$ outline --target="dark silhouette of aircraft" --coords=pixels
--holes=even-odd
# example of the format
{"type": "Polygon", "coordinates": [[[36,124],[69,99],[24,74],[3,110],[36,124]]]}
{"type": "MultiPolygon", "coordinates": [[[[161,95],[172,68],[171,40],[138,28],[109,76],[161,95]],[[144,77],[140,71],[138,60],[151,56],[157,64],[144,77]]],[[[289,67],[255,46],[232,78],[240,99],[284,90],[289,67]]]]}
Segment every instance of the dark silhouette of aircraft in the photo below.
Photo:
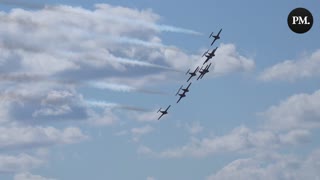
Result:
{"type": "Polygon", "coordinates": [[[193,72],[190,72],[190,69],[188,70],[186,74],[190,74],[190,76],[188,80],[187,79],[187,83],[193,76],[196,76],[196,72],[197,73],[199,69],[199,65],[193,72]]]}
{"type": "Polygon", "coordinates": [[[181,86],[176,94],[177,95],[181,96],[180,97],[176,103],[177,103],[184,97],[186,97],[186,93],[189,92],[189,88],[192,83],[188,83],[190,84],[186,87],[188,88],[183,89],[182,87],[184,86],[181,86]],[[179,94],[180,90],[184,91],[183,92],[182,94],[179,94]]]}
{"type": "Polygon", "coordinates": [[[209,69],[212,63],[208,64],[210,65],[206,65],[206,66],[203,70],[202,66],[201,69],[199,71],[200,75],[198,76],[197,80],[202,79],[205,74],[209,72],[209,69]]]}
{"type": "Polygon", "coordinates": [[[208,50],[201,56],[203,57],[204,56],[208,58],[204,61],[203,65],[209,61],[209,60],[215,56],[215,53],[218,47],[217,47],[210,52],[207,52],[210,50],[208,50]]]}
{"type": "Polygon", "coordinates": [[[159,120],[163,115],[168,114],[168,109],[172,106],[170,105],[169,105],[166,110],[161,110],[162,108],[159,109],[157,113],[159,112],[162,113],[158,119],[159,120]]]}
{"type": "Polygon", "coordinates": [[[212,43],[211,42],[211,47],[213,45],[216,40],[220,39],[220,34],[222,30],[221,28],[217,35],[213,35],[213,31],[210,35],[209,38],[213,37],[214,39],[212,43]]]}

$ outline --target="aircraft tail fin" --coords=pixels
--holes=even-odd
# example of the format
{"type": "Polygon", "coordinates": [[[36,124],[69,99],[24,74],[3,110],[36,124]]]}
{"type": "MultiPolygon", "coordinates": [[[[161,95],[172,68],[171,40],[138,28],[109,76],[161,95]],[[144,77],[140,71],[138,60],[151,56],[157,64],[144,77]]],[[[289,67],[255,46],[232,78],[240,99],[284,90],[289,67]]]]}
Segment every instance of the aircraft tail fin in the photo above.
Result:
{"type": "Polygon", "coordinates": [[[157,111],[157,113],[160,112],[161,108],[157,111]]]}
{"type": "Polygon", "coordinates": [[[212,31],[209,37],[209,38],[213,37],[213,35],[212,37],[213,33],[212,31]]]}
{"type": "Polygon", "coordinates": [[[207,54],[209,50],[208,50],[201,56],[203,57],[207,54]]]}
{"type": "Polygon", "coordinates": [[[195,68],[195,73],[198,72],[199,68],[199,66],[197,66],[196,70],[195,68]]]}
{"type": "Polygon", "coordinates": [[[188,72],[187,70],[186,75],[190,72],[190,69],[188,69],[188,72]]]}
{"type": "Polygon", "coordinates": [[[183,85],[182,84],[175,96],[177,96],[181,89],[182,89],[183,85]]]}

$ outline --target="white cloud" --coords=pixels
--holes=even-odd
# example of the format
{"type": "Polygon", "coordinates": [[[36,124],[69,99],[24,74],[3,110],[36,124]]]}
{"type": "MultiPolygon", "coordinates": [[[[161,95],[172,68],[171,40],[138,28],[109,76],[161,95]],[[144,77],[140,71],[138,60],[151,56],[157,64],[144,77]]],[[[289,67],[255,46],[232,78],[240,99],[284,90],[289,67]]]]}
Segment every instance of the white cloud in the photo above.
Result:
{"type": "Polygon", "coordinates": [[[260,130],[254,131],[244,126],[239,127],[235,128],[229,133],[222,136],[215,136],[207,137],[200,139],[193,137],[191,139],[188,143],[184,145],[179,147],[171,148],[158,152],[157,152],[146,146],[142,146],[138,149],[138,153],[152,156],[156,157],[169,158],[198,157],[196,158],[207,157],[213,155],[225,153],[235,153],[239,154],[256,152],[270,150],[268,151],[276,150],[284,146],[299,145],[310,141],[310,132],[306,130],[298,129],[293,130],[288,132],[278,133],[268,130],[260,130]]]}
{"type": "MultiPolygon", "coordinates": [[[[146,90],[142,87],[147,84],[159,83],[162,79],[175,79],[176,75],[167,72],[178,69],[184,71],[196,63],[200,63],[200,55],[189,54],[176,47],[163,45],[159,36],[159,31],[166,31],[197,34],[191,30],[156,24],[161,17],[150,9],[142,10],[133,9],[105,4],[96,4],[92,10],[83,8],[63,5],[55,6],[48,6],[42,9],[30,11],[19,9],[15,9],[0,14],[0,28],[4,27],[0,37],[1,44],[1,61],[0,70],[12,74],[29,74],[20,81],[28,82],[33,81],[43,82],[53,77],[58,82],[67,81],[81,82],[103,78],[111,82],[119,82],[118,86],[108,86],[109,89],[118,90],[132,90],[131,85],[135,86],[134,91],[152,93],[162,93],[154,91],[146,90]],[[33,74],[38,74],[37,78],[30,78],[33,74]]],[[[222,44],[218,50],[217,55],[214,59],[216,66],[216,73],[223,74],[241,70],[246,71],[254,67],[254,61],[239,54],[233,44],[222,44]]],[[[57,109],[47,108],[40,109],[34,116],[59,115],[69,112],[68,106],[64,106],[57,109]]]]}
{"type": "Polygon", "coordinates": [[[159,121],[155,121],[158,119],[159,115],[160,114],[156,113],[158,109],[154,109],[153,111],[147,112],[136,113],[132,113],[132,116],[131,117],[135,120],[139,122],[157,122],[159,121]]]}
{"type": "Polygon", "coordinates": [[[35,147],[50,146],[60,144],[70,144],[79,142],[88,139],[88,136],[84,135],[80,129],[75,127],[69,127],[62,130],[57,129],[53,127],[39,127],[41,126],[33,127],[31,126],[27,127],[23,126],[21,127],[0,127],[0,149],[15,149],[35,147]]]}
{"type": "Polygon", "coordinates": [[[266,118],[266,127],[270,129],[279,130],[286,130],[290,129],[299,128],[311,129],[320,127],[320,89],[312,94],[305,94],[303,93],[294,95],[282,101],[277,105],[272,106],[265,111],[261,115],[266,118]]]}
{"type": "Polygon", "coordinates": [[[21,173],[15,174],[13,179],[16,180],[56,180],[52,178],[48,178],[38,175],[34,175],[29,172],[23,172],[21,173]]]}
{"type": "Polygon", "coordinates": [[[145,126],[136,128],[132,128],[131,131],[133,141],[137,142],[138,140],[139,142],[140,137],[147,134],[151,133],[154,129],[152,126],[148,125],[145,126]]]}
{"type": "Polygon", "coordinates": [[[237,50],[235,45],[233,44],[224,44],[222,43],[219,47],[216,52],[216,56],[213,58],[214,66],[214,74],[220,75],[230,73],[236,71],[247,71],[251,70],[255,67],[255,63],[253,59],[251,58],[246,57],[240,54],[237,50]]]}
{"type": "MultiPolygon", "coordinates": [[[[77,86],[87,86],[86,82],[95,81],[100,78],[110,82],[117,82],[117,86],[109,86],[109,89],[123,90],[132,87],[137,91],[145,91],[144,86],[162,83],[166,80],[174,80],[179,77],[171,71],[176,69],[186,71],[189,67],[201,62],[200,54],[189,54],[178,48],[170,45],[164,45],[158,33],[164,31],[194,34],[199,34],[191,30],[170,26],[158,24],[160,16],[149,9],[141,10],[105,4],[97,4],[91,9],[63,5],[55,6],[48,6],[42,9],[34,10],[13,9],[8,12],[0,12],[0,36],[0,71],[9,75],[0,77],[0,81],[7,83],[0,86],[6,100],[0,107],[0,115],[1,121],[9,122],[10,126],[0,127],[0,149],[12,149],[34,147],[46,147],[57,144],[66,144],[75,143],[88,138],[80,129],[74,127],[62,129],[36,126],[37,123],[46,123],[46,120],[56,121],[63,120],[86,120],[90,123],[97,125],[110,125],[117,121],[118,117],[109,110],[99,111],[96,107],[88,106],[80,93],[76,91],[77,86]]],[[[236,71],[246,71],[254,68],[254,61],[240,54],[234,44],[222,44],[217,51],[215,73],[224,74],[236,71]]],[[[183,150],[182,156],[192,154],[203,156],[212,153],[202,149],[202,140],[195,140],[195,145],[200,147],[200,151],[186,145],[187,151],[183,150]]],[[[129,129],[134,140],[138,140],[142,136],[152,132],[154,128],[150,126],[129,129]]],[[[148,112],[136,117],[139,121],[154,121],[157,114],[148,112]]],[[[192,127],[192,133],[201,132],[201,127],[192,127]]],[[[135,107],[120,106],[125,109],[144,111],[135,107]]],[[[141,147],[140,152],[145,153],[153,151],[145,147],[141,147]]],[[[37,178],[37,175],[24,174],[25,177],[37,178]]],[[[229,143],[230,149],[238,149],[229,143]]],[[[211,139],[204,139],[204,144],[211,139]]],[[[215,143],[221,143],[218,139],[215,143]]]]}
{"type": "Polygon", "coordinates": [[[203,127],[199,122],[194,122],[191,124],[186,124],[186,128],[190,134],[197,134],[203,131],[204,128],[203,127]]]}
{"type": "Polygon", "coordinates": [[[147,134],[153,131],[155,129],[149,125],[148,125],[141,127],[137,128],[133,128],[132,127],[131,132],[133,135],[137,135],[138,136],[147,134]]]}
{"type": "Polygon", "coordinates": [[[290,131],[286,134],[280,135],[280,141],[284,144],[302,144],[310,141],[311,132],[307,130],[303,129],[295,129],[290,131]]]}
{"type": "Polygon", "coordinates": [[[57,120],[84,120],[89,117],[88,109],[85,105],[81,95],[71,88],[67,89],[55,90],[49,89],[51,88],[56,89],[54,88],[61,89],[55,85],[49,85],[44,87],[46,88],[41,87],[41,83],[34,86],[24,85],[15,86],[18,88],[12,89],[7,89],[3,95],[6,99],[6,104],[7,110],[6,114],[7,120],[28,124],[29,123],[33,124],[37,122],[41,122],[57,120]]]}
{"type": "Polygon", "coordinates": [[[105,109],[103,113],[103,114],[92,113],[90,119],[88,120],[89,124],[96,126],[107,126],[112,125],[119,121],[119,120],[118,116],[113,113],[110,109],[105,109]]]}
{"type": "Polygon", "coordinates": [[[152,155],[154,152],[152,151],[153,150],[146,146],[141,145],[143,146],[139,146],[137,150],[137,153],[142,154],[152,155]]]}
{"type": "Polygon", "coordinates": [[[319,150],[317,150],[312,153],[304,160],[291,155],[283,155],[274,153],[269,155],[259,156],[243,159],[239,159],[235,160],[207,178],[207,180],[231,180],[235,179],[240,180],[254,180],[258,179],[262,180],[277,179],[289,180],[312,179],[320,179],[320,174],[318,170],[320,167],[319,150]]]}
{"type": "Polygon", "coordinates": [[[320,50],[316,50],[316,51],[310,54],[311,55],[306,55],[296,60],[286,60],[283,62],[276,64],[273,66],[266,69],[260,74],[259,79],[265,81],[277,80],[294,81],[300,79],[315,77],[318,77],[320,74],[320,50]]]}
{"type": "Polygon", "coordinates": [[[0,156],[0,172],[7,173],[23,171],[31,169],[38,167],[44,163],[43,160],[37,158],[26,154],[21,154],[17,156],[1,155],[0,156]]]}

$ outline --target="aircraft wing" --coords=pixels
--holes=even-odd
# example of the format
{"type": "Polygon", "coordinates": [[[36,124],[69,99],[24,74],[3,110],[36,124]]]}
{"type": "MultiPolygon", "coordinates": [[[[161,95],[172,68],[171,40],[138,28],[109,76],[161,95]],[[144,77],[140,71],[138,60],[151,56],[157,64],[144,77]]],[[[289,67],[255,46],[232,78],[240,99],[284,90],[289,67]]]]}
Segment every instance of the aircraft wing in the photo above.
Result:
{"type": "MultiPolygon", "coordinates": [[[[177,96],[178,94],[182,88],[183,86],[181,84],[181,86],[176,94],[177,96]]],[[[192,77],[192,76],[191,75],[191,77],[192,77]]]]}
{"type": "Polygon", "coordinates": [[[197,79],[198,81],[201,77],[202,79],[203,74],[202,72],[198,77],[197,79]]]}
{"type": "Polygon", "coordinates": [[[194,73],[198,72],[199,69],[199,65],[194,71],[194,73]]]}
{"type": "Polygon", "coordinates": [[[159,116],[158,120],[160,120],[160,119],[164,114],[163,113],[159,116]]]}
{"type": "Polygon", "coordinates": [[[211,47],[213,45],[216,40],[217,39],[214,39],[211,44],[211,47]]]}
{"type": "Polygon", "coordinates": [[[167,111],[171,106],[170,104],[165,111],[167,111]]]}
{"type": "Polygon", "coordinates": [[[191,74],[187,81],[188,82],[193,76],[191,74]]]}
{"type": "Polygon", "coordinates": [[[211,35],[210,33],[209,38],[213,36],[213,32],[211,32],[211,35]]]}
{"type": "Polygon", "coordinates": [[[186,89],[188,89],[192,83],[190,82],[186,89]]]}
{"type": "Polygon", "coordinates": [[[222,30],[222,28],[221,28],[217,35],[218,36],[219,36],[222,30]]]}
{"type": "Polygon", "coordinates": [[[206,55],[209,51],[208,49],[202,56],[202,57],[206,55]]]}

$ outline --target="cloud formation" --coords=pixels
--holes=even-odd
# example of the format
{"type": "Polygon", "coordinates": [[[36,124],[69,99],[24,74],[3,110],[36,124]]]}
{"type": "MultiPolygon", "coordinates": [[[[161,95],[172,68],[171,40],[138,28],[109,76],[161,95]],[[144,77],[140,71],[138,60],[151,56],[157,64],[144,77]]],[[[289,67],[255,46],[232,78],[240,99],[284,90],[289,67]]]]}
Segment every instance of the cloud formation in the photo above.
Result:
{"type": "Polygon", "coordinates": [[[292,129],[297,128],[312,129],[320,127],[320,110],[319,112],[320,106],[320,89],[311,94],[302,93],[293,95],[282,101],[277,105],[272,106],[268,108],[264,113],[260,113],[265,119],[266,126],[270,129],[279,130],[277,131],[292,129]]]}
{"type": "Polygon", "coordinates": [[[249,158],[239,159],[235,160],[227,165],[217,172],[209,176],[206,180],[254,180],[258,179],[262,180],[275,179],[291,180],[308,179],[316,179],[320,177],[320,172],[319,174],[318,168],[320,168],[319,161],[319,148],[311,153],[304,159],[299,158],[292,155],[283,155],[275,153],[267,154],[249,158]]]}
{"type": "Polygon", "coordinates": [[[282,147],[303,144],[309,141],[310,137],[310,132],[306,130],[301,129],[297,129],[282,133],[278,133],[268,130],[260,130],[254,131],[244,126],[241,126],[234,129],[226,135],[220,136],[207,137],[200,139],[192,137],[189,143],[179,147],[171,148],[158,152],[155,151],[146,146],[139,147],[138,152],[144,154],[156,157],[165,158],[172,158],[195,157],[200,158],[204,157],[213,156],[218,154],[227,153],[233,153],[242,154],[251,152],[256,152],[270,150],[270,151],[277,150],[282,147]]]}
{"type": "Polygon", "coordinates": [[[298,59],[294,60],[286,60],[280,63],[276,64],[271,67],[267,68],[259,75],[259,79],[263,81],[271,81],[275,80],[290,81],[295,81],[301,79],[316,77],[319,77],[320,73],[320,51],[319,49],[309,54],[307,54],[298,59]]]}
{"type": "Polygon", "coordinates": [[[35,157],[31,156],[27,154],[21,154],[16,156],[6,155],[0,155],[0,173],[6,173],[19,172],[29,170],[38,167],[44,163],[44,161],[35,157]]]}

